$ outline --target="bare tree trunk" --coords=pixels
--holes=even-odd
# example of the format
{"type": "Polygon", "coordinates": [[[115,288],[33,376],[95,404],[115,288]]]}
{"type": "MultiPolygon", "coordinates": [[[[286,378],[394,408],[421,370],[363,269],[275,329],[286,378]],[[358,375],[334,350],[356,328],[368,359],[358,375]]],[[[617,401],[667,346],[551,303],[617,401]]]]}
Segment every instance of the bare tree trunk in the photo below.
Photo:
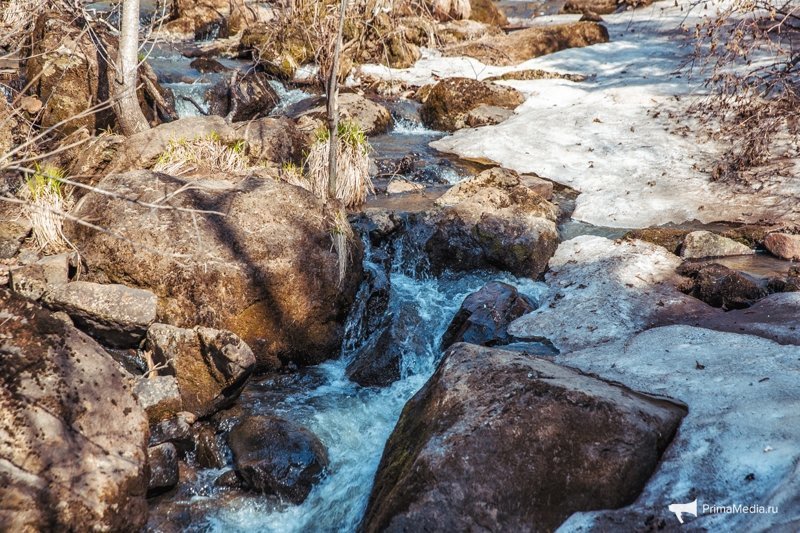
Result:
{"type": "Polygon", "coordinates": [[[338,107],[338,78],[339,62],[341,51],[343,36],[343,30],[347,7],[348,0],[341,0],[341,9],[335,47],[331,65],[331,69],[327,91],[327,110],[330,146],[329,159],[328,197],[335,198],[336,194],[336,180],[338,137],[338,122],[339,118],[338,107]]]}
{"type": "Polygon", "coordinates": [[[139,0],[123,0],[118,53],[115,76],[111,83],[112,96],[115,100],[114,109],[122,133],[127,136],[149,129],[149,124],[140,107],[137,94],[139,35],[139,0]]]}

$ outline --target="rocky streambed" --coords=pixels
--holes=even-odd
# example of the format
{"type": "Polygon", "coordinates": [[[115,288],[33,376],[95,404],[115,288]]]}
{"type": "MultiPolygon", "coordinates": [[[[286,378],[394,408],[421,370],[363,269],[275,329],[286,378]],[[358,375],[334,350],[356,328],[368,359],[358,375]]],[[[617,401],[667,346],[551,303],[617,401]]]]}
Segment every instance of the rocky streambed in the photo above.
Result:
{"type": "MultiPolygon", "coordinates": [[[[660,172],[633,208],[629,189],[658,165],[640,125],[669,153],[664,166],[686,170],[688,158],[702,157],[683,137],[662,132],[652,113],[662,109],[665,86],[685,90],[669,67],[678,60],[657,47],[679,10],[658,2],[646,13],[610,15],[604,27],[592,21],[543,29],[530,15],[557,10],[548,4],[500,2],[514,31],[479,33],[465,20],[441,30],[464,41],[424,55],[406,70],[363,65],[342,98],[343,113],[369,133],[377,193],[347,215],[353,231],[345,261],[333,246],[336,207],[277,177],[301,158],[325,109],[311,86],[273,79],[247,60],[184,57],[231,44],[225,38],[154,47],[150,62],[159,85],[172,91],[179,118],[132,137],[100,136],[69,160],[71,173],[114,196],[83,190],[72,214],[93,224],[67,223],[66,234],[79,250],[40,257],[26,239],[29,228],[4,213],[0,250],[11,268],[0,296],[3,443],[0,529],[84,529],[170,531],[609,531],[676,530],[680,525],[667,506],[675,502],[752,503],[777,510],[759,514],[682,516],[696,530],[793,530],[800,521],[797,480],[800,285],[798,232],[789,215],[758,221],[722,201],[731,192],[709,185],[708,211],[698,202],[699,173],[693,168],[685,191],[673,190],[660,172]],[[181,138],[245,147],[252,166],[245,172],[163,166],[181,138]],[[583,124],[604,98],[618,106],[627,94],[634,102],[615,117],[583,124]],[[631,87],[612,83],[625,67],[655,79],[631,87]],[[523,62],[522,55],[595,44],[523,62]],[[615,167],[611,138],[626,155],[615,167]],[[644,35],[633,50],[628,30],[644,35]],[[563,109],[547,110],[555,93],[563,109]],[[531,42],[560,42],[546,51],[531,42]],[[535,132],[537,115],[550,130],[535,132]]],[[[198,16],[170,21],[168,31],[213,38],[221,27],[198,16]]],[[[758,206],[761,216],[790,199],[758,206]]]]}

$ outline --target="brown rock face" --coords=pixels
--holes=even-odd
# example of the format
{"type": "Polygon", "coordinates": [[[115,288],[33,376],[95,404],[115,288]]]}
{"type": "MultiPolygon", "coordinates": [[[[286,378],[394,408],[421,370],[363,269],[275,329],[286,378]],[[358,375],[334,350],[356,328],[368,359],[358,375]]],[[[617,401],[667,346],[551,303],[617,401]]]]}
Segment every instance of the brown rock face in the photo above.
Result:
{"type": "Polygon", "coordinates": [[[222,80],[208,90],[205,96],[209,102],[210,114],[229,117],[233,122],[247,121],[251,119],[268,115],[278,103],[280,98],[270,84],[268,76],[262,72],[250,72],[241,77],[234,76],[222,80]]]}
{"type": "Polygon", "coordinates": [[[0,531],[135,531],[144,526],[147,514],[145,495],[147,487],[146,466],[147,417],[133,397],[130,384],[115,361],[89,337],[55,318],[36,304],[0,289],[0,360],[0,502],[0,531]]]}
{"type": "Polygon", "coordinates": [[[466,118],[469,112],[483,105],[493,106],[504,109],[513,109],[522,104],[525,98],[515,89],[467,78],[448,78],[437,83],[429,93],[420,111],[421,118],[426,125],[432,128],[445,131],[453,131],[467,126],[466,118]]]}
{"type": "Polygon", "coordinates": [[[687,411],[684,407],[666,399],[647,396],[532,356],[460,343],[453,345],[428,383],[408,402],[384,451],[362,526],[362,531],[552,531],[575,511],[614,508],[631,503],[642,489],[687,411]]]}
{"type": "Polygon", "coordinates": [[[200,327],[185,329],[163,324],[154,324],[147,332],[147,348],[152,351],[153,363],[167,365],[167,369],[158,372],[176,376],[183,409],[200,417],[208,416],[229,405],[237,398],[254,368],[256,361],[251,349],[235,335],[229,332],[200,327]]]}
{"type": "Polygon", "coordinates": [[[764,240],[765,247],[774,255],[783,259],[792,260],[800,260],[800,235],[793,235],[782,233],[769,233],[764,240]]]}
{"type": "Polygon", "coordinates": [[[445,269],[462,270],[481,268],[494,268],[534,278],[544,271],[557,246],[558,238],[555,224],[557,208],[524,184],[524,180],[515,171],[499,168],[494,168],[459,183],[435,201],[441,208],[432,236],[425,245],[433,270],[439,272],[445,269]]]}
{"type": "Polygon", "coordinates": [[[578,22],[547,26],[539,26],[513,32],[507,35],[486,37],[479,40],[451,46],[444,49],[443,53],[447,56],[467,56],[475,58],[487,64],[499,66],[515,65],[536,57],[575,47],[582,47],[609,41],[608,30],[597,22],[578,22]]]}
{"type": "Polygon", "coordinates": [[[508,21],[506,17],[493,0],[470,0],[471,8],[471,13],[470,18],[473,20],[496,26],[503,26],[508,25],[508,21]]]}
{"type": "MultiPolygon", "coordinates": [[[[386,132],[390,127],[392,123],[391,115],[387,108],[380,104],[354,93],[344,93],[339,96],[338,105],[343,117],[358,124],[367,135],[374,135],[386,132]]],[[[288,115],[293,118],[298,118],[306,116],[325,121],[327,111],[324,99],[315,97],[300,102],[288,110],[288,115]]]]}
{"type": "MultiPolygon", "coordinates": [[[[32,90],[44,104],[41,120],[41,127],[50,127],[77,116],[91,107],[107,101],[109,97],[109,78],[113,75],[103,57],[116,57],[118,44],[117,39],[98,26],[91,32],[85,32],[84,20],[53,12],[43,14],[37,21],[32,39],[31,55],[26,64],[26,75],[28,80],[35,80],[32,90]],[[94,37],[105,47],[104,53],[99,53],[94,37]]],[[[158,123],[159,118],[175,118],[171,94],[159,86],[149,65],[144,63],[138,72],[146,87],[138,92],[146,116],[151,122],[158,123]]],[[[66,122],[57,128],[63,136],[85,127],[91,132],[113,126],[116,122],[113,110],[106,109],[66,122]]]]}
{"type": "Polygon", "coordinates": [[[167,203],[173,207],[212,210],[225,215],[187,213],[173,209],[154,209],[93,193],[84,197],[75,214],[131,241],[75,225],[67,230],[89,265],[89,277],[149,289],[159,297],[158,321],[180,327],[205,326],[234,332],[251,347],[261,368],[278,367],[281,360],[310,365],[338,354],[344,322],[362,276],[360,243],[352,242],[346,278],[339,284],[338,259],[331,246],[331,215],[321,203],[307,191],[269,178],[221,176],[207,180],[185,180],[144,171],[107,176],[99,186],[142,202],[161,202],[165,196],[188,184],[197,188],[176,195],[167,203]]]}
{"type": "Polygon", "coordinates": [[[609,14],[614,13],[618,8],[649,6],[653,0],[624,0],[620,1],[616,0],[567,0],[562,9],[562,13],[582,14],[580,13],[609,14]]]}

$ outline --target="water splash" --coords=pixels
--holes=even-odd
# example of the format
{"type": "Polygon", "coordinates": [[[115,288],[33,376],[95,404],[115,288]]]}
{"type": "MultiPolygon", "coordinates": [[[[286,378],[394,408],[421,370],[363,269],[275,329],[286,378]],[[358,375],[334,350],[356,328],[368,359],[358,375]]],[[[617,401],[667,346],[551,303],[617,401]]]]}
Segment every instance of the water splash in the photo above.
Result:
{"type": "Polygon", "coordinates": [[[309,370],[320,380],[319,386],[289,396],[275,404],[273,398],[264,398],[261,408],[304,425],[317,435],[327,447],[330,461],[329,474],[301,506],[280,504],[262,497],[248,496],[228,503],[207,519],[206,530],[217,532],[247,532],[354,531],[363,515],[383,448],[405,404],[424,384],[434,371],[440,357],[440,340],[455,313],[466,296],[482,287],[486,282],[497,279],[513,284],[537,302],[545,290],[543,284],[506,275],[479,273],[422,278],[404,273],[408,268],[396,263],[390,277],[392,288],[388,314],[405,305],[413,306],[419,314],[420,326],[403,343],[402,379],[387,388],[362,388],[346,377],[347,357],[327,362],[309,370]]]}

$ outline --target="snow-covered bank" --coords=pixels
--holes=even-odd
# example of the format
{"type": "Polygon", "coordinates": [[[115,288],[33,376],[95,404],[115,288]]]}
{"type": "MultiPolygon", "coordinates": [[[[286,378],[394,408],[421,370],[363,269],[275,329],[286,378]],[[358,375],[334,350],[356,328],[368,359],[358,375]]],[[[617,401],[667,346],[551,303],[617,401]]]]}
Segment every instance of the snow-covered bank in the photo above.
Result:
{"type": "MultiPolygon", "coordinates": [[[[513,117],[499,125],[463,130],[431,144],[435,148],[469,159],[489,161],[522,172],[533,172],[581,191],[573,218],[596,225],[615,227],[640,227],[693,220],[754,222],[762,219],[788,221],[800,220],[800,183],[776,176],[756,189],[738,190],[710,181],[708,173],[721,147],[704,139],[687,120],[681,128],[675,118],[686,118],[686,108],[703,92],[701,78],[689,78],[684,68],[694,49],[680,25],[691,28],[708,10],[687,11],[688,1],[677,6],[672,2],[659,2],[647,8],[604,17],[612,39],[609,43],[567,50],[531,60],[514,67],[491,67],[469,58],[426,58],[404,71],[370,67],[369,73],[413,84],[425,84],[436,78],[462,76],[482,79],[513,70],[541,69],[590,75],[585,83],[562,80],[504,81],[529,96],[513,117]]],[[[568,16],[553,20],[574,20],[568,16]]]]}
{"type": "Polygon", "coordinates": [[[663,521],[660,527],[652,525],[653,529],[675,530],[679,524],[666,508],[673,503],[686,503],[697,499],[698,517],[684,515],[689,531],[796,531],[800,518],[800,471],[797,466],[800,461],[800,398],[797,393],[799,347],[783,346],[756,336],[717,332],[688,326],[670,326],[650,330],[628,339],[558,357],[557,362],[597,374],[602,378],[619,381],[635,389],[676,398],[688,404],[689,412],[672,444],[664,454],[661,464],[635,503],[619,510],[577,513],[561,526],[560,532],[650,530],[647,526],[648,517],[663,521]],[[722,506],[734,505],[776,507],[775,514],[710,514],[703,511],[703,504],[722,506]]]}

